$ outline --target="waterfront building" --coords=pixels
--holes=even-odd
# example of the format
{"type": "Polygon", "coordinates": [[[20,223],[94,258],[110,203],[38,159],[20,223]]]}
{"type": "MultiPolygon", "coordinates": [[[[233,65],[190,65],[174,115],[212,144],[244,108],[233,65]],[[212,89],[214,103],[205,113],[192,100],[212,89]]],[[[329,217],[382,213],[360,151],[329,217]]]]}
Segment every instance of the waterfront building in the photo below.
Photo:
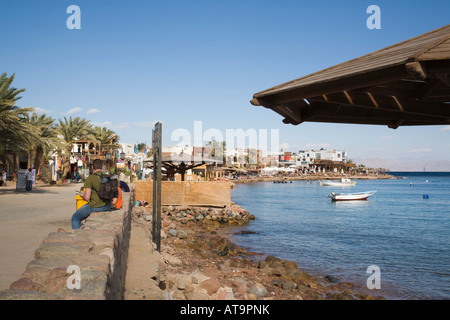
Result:
{"type": "Polygon", "coordinates": [[[301,169],[304,172],[308,171],[317,172],[325,172],[344,173],[348,173],[355,165],[349,161],[348,157],[348,153],[346,151],[333,149],[334,150],[327,150],[323,148],[319,150],[300,150],[296,158],[296,167],[301,169]]]}

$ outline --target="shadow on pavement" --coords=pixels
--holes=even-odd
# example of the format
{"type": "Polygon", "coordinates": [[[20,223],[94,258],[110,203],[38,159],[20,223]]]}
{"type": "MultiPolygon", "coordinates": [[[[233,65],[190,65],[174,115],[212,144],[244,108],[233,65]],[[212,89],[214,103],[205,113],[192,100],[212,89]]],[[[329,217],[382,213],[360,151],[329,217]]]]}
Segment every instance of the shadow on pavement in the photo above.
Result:
{"type": "Polygon", "coordinates": [[[79,185],[81,189],[83,185],[83,183],[76,183],[78,184],[70,183],[72,184],[56,185],[39,185],[35,187],[29,192],[24,189],[18,189],[13,185],[4,187],[0,187],[0,196],[3,195],[24,194],[24,195],[39,194],[58,194],[57,189],[66,188],[71,188],[75,186],[73,185],[79,185]]]}

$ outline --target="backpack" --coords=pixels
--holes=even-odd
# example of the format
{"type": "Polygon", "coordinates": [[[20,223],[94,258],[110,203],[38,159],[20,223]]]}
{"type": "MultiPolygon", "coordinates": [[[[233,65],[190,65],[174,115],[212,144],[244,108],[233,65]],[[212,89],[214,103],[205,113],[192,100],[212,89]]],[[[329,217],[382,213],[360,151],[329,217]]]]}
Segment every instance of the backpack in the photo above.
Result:
{"type": "Polygon", "coordinates": [[[98,191],[97,192],[99,196],[100,199],[110,201],[114,198],[118,198],[118,181],[116,178],[112,178],[113,175],[101,174],[101,176],[97,175],[100,179],[100,186],[98,191]]]}

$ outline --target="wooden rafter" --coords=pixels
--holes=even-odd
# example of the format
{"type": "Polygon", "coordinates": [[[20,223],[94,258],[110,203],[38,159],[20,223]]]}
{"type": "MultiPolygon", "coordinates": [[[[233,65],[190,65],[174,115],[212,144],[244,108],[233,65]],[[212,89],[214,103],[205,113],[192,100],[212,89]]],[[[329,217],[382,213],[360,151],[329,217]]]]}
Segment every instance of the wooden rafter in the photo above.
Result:
{"type": "Polygon", "coordinates": [[[449,87],[450,87],[450,79],[448,75],[449,74],[438,74],[435,76],[439,79],[449,87]]]}
{"type": "Polygon", "coordinates": [[[399,99],[398,97],[375,95],[374,94],[362,93],[358,91],[348,92],[348,94],[352,96],[353,105],[350,105],[345,95],[338,93],[328,95],[328,101],[324,101],[321,96],[310,98],[310,101],[324,102],[334,104],[353,106],[361,108],[367,108],[372,109],[377,108],[381,110],[396,111],[426,116],[430,116],[444,118],[450,118],[450,108],[447,107],[441,104],[420,101],[416,99],[399,99]],[[374,100],[378,106],[379,107],[374,106],[374,100]]]}

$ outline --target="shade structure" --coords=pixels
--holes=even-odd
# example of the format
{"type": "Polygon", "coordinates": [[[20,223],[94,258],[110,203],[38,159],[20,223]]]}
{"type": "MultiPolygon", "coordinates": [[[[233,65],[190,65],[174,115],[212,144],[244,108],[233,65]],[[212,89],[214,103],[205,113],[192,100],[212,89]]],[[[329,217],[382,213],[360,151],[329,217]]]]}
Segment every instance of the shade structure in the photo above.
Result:
{"type": "Polygon", "coordinates": [[[450,124],[450,24],[427,33],[360,57],[254,94],[251,103],[256,106],[261,106],[271,109],[283,117],[283,123],[296,125],[306,122],[319,122],[386,125],[394,130],[400,126],[425,125],[443,125],[450,124]]]}
{"type": "MultiPolygon", "coordinates": [[[[180,155],[175,154],[163,156],[161,160],[161,164],[167,175],[172,179],[176,173],[180,173],[183,181],[184,181],[185,174],[188,170],[196,168],[205,165],[215,165],[223,162],[222,161],[211,157],[198,156],[188,155],[180,155]]],[[[153,160],[148,161],[150,166],[153,167],[153,160]]]]}

